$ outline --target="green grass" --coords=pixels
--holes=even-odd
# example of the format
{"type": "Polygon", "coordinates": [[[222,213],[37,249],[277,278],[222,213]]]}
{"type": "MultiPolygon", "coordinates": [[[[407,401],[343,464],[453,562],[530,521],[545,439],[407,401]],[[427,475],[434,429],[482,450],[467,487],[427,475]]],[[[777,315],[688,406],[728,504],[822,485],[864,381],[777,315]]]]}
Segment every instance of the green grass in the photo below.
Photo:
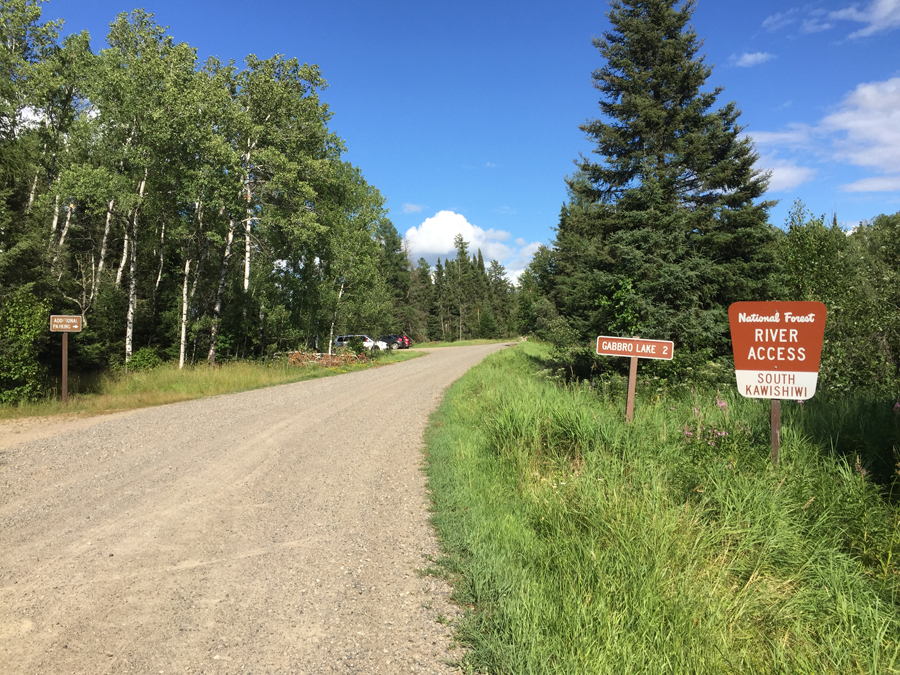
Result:
{"type": "Polygon", "coordinates": [[[67,414],[90,415],[160,405],[221,394],[231,393],[330,376],[415,358],[422,355],[414,352],[392,351],[380,354],[378,358],[367,363],[327,368],[314,365],[306,366],[290,366],[285,363],[231,362],[212,368],[200,365],[179,370],[175,364],[165,364],[151,370],[126,373],[112,373],[86,378],[70,377],[70,393],[68,403],[64,405],[57,397],[57,393],[43,401],[13,406],[0,406],[0,419],[67,414]]]}
{"type": "Polygon", "coordinates": [[[858,452],[834,442],[829,430],[856,429],[857,450],[881,442],[898,443],[897,421],[889,403],[882,402],[871,423],[849,418],[867,410],[838,402],[785,403],[782,461],[774,471],[769,462],[769,404],[714,391],[640,391],[633,425],[624,425],[624,395],[619,387],[563,386],[539,373],[543,347],[528,342],[490,357],[451,387],[428,432],[427,463],[436,525],[446,554],[439,566],[453,580],[456,600],[469,609],[458,631],[471,648],[464,663],[468,671],[498,673],[900,673],[900,568],[900,530],[888,480],[876,485],[858,452]]]}
{"type": "Polygon", "coordinates": [[[471,346],[517,342],[519,341],[519,338],[509,338],[507,339],[477,339],[454,341],[437,341],[418,343],[414,343],[413,348],[423,349],[452,347],[471,346]]]}

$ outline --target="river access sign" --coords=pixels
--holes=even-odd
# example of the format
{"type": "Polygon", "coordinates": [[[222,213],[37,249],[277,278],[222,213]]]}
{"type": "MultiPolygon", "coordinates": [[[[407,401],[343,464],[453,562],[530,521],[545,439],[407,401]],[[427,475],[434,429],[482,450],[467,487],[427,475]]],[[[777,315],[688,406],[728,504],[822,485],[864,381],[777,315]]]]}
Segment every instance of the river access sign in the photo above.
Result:
{"type": "Polygon", "coordinates": [[[825,305],[820,302],[803,301],[799,302],[740,302],[732,304],[729,309],[729,316],[738,390],[742,396],[750,398],[806,400],[812,398],[816,390],[827,312],[825,305]]]}

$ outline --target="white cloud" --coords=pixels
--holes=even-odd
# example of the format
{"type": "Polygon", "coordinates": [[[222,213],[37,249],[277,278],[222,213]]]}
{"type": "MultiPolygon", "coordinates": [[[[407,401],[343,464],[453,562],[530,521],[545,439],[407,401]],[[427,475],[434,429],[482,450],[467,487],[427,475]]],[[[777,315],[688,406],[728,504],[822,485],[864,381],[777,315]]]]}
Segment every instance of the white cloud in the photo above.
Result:
{"type": "Polygon", "coordinates": [[[516,282],[519,276],[523,273],[530,263],[534,255],[541,246],[541,242],[533,242],[523,246],[514,258],[507,262],[505,266],[508,278],[512,281],[516,282]]]}
{"type": "Polygon", "coordinates": [[[488,168],[496,168],[498,165],[495,163],[490,162],[486,162],[485,167],[488,168]]]}
{"type": "Polygon", "coordinates": [[[406,214],[422,212],[424,206],[409,203],[404,203],[402,206],[402,212],[406,214]]]}
{"type": "Polygon", "coordinates": [[[820,125],[825,131],[843,136],[835,141],[837,157],[858,166],[869,167],[885,173],[894,174],[900,172],[900,78],[893,78],[885,81],[859,84],[855,90],[846,96],[839,110],[823,119],[820,125]]]}
{"type": "Polygon", "coordinates": [[[883,176],[879,177],[867,178],[840,186],[844,192],[892,192],[896,191],[900,192],[900,176],[883,176]]]}
{"type": "Polygon", "coordinates": [[[739,56],[732,55],[731,60],[739,67],[752,67],[766,62],[774,58],[774,55],[766,52],[758,52],[754,53],[744,53],[739,56]]]}
{"type": "Polygon", "coordinates": [[[789,124],[786,130],[777,132],[757,131],[748,132],[747,135],[751,137],[756,144],[761,145],[785,145],[795,147],[800,147],[805,146],[810,142],[813,130],[812,128],[804,124],[789,124]]]}
{"type": "Polygon", "coordinates": [[[872,0],[866,8],[860,9],[855,5],[829,14],[830,19],[847,20],[868,24],[862,28],[850,34],[850,38],[866,37],[877,33],[900,28],[900,0],[872,0]]]}
{"type": "Polygon", "coordinates": [[[826,116],[816,125],[790,125],[786,130],[777,132],[755,132],[747,134],[759,146],[770,148],[767,155],[760,158],[760,165],[773,172],[770,188],[774,191],[789,190],[813,178],[815,170],[776,157],[774,148],[786,148],[807,153],[824,159],[867,168],[878,174],[840,186],[847,192],[887,192],[900,191],[900,77],[878,82],[862,83],[846,96],[834,112],[826,116]]]}
{"type": "Polygon", "coordinates": [[[827,31],[834,27],[834,23],[823,22],[814,17],[815,18],[805,19],[802,23],[800,29],[802,33],[810,34],[827,31]]]}
{"type": "Polygon", "coordinates": [[[447,210],[443,210],[428,218],[416,227],[409,228],[405,234],[414,260],[423,257],[432,264],[437,258],[456,258],[456,251],[453,242],[457,234],[461,234],[464,240],[469,243],[470,255],[481,249],[485,261],[498,260],[507,270],[507,274],[512,280],[524,270],[540,243],[536,242],[528,243],[519,237],[513,243],[508,243],[511,237],[510,233],[502,230],[484,229],[468,222],[463,215],[447,210]]]}
{"type": "Polygon", "coordinates": [[[765,29],[773,32],[789,25],[797,21],[796,14],[800,11],[796,8],[792,9],[782,13],[777,13],[768,17],[763,21],[762,26],[765,29]]]}
{"type": "Polygon", "coordinates": [[[464,216],[451,211],[444,210],[426,219],[420,226],[410,228],[406,234],[415,257],[422,256],[436,256],[455,255],[454,239],[457,234],[461,234],[464,240],[470,243],[469,249],[473,252],[480,248],[484,256],[502,261],[508,258],[512,252],[504,242],[510,238],[510,234],[504,231],[491,229],[485,230],[468,222],[464,216]]]}
{"type": "Polygon", "coordinates": [[[773,155],[760,156],[759,164],[762,169],[771,172],[769,187],[770,192],[783,192],[792,190],[813,178],[818,170],[812,168],[799,166],[794,162],[777,158],[773,155]]]}

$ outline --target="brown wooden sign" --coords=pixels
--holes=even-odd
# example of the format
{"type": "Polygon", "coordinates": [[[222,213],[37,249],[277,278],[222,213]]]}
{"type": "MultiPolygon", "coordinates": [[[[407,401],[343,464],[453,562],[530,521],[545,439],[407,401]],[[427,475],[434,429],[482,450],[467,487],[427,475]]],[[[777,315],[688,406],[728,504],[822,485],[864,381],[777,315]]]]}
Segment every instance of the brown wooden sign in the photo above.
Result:
{"type": "Polygon", "coordinates": [[[608,336],[598,336],[596,350],[598,355],[630,358],[629,376],[626,403],[626,422],[631,422],[633,418],[638,358],[672,360],[674,352],[674,343],[670,341],[652,340],[647,340],[639,338],[627,338],[608,336]]]}
{"type": "Polygon", "coordinates": [[[68,333],[81,332],[82,328],[82,317],[79,315],[50,315],[50,332],[63,332],[62,341],[62,367],[61,398],[63,403],[66,403],[68,399],[68,333]]]}
{"type": "Polygon", "coordinates": [[[606,336],[598,336],[596,354],[600,355],[672,360],[674,352],[674,343],[670,341],[648,340],[637,338],[626,338],[606,336]]]}
{"type": "Polygon", "coordinates": [[[79,315],[50,315],[50,332],[62,332],[66,333],[73,332],[80,332],[82,329],[82,317],[79,315]]]}
{"type": "Polygon", "coordinates": [[[732,304],[729,309],[729,316],[738,390],[743,397],[755,398],[806,400],[812,397],[816,390],[827,312],[824,303],[810,301],[788,302],[740,302],[732,304]]]}

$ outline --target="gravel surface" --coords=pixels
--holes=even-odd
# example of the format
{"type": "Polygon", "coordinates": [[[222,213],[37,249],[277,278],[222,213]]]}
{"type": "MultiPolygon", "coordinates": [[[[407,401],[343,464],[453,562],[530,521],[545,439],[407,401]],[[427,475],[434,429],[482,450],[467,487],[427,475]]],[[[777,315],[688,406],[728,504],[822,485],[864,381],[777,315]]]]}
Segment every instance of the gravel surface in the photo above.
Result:
{"type": "Polygon", "coordinates": [[[50,437],[0,448],[0,673],[456,673],[450,663],[462,656],[445,621],[457,616],[445,583],[418,573],[439,550],[429,522],[421,449],[423,429],[447,386],[500,345],[435,349],[422,358],[357,373],[142,410],[85,424],[58,424],[50,437]]]}

